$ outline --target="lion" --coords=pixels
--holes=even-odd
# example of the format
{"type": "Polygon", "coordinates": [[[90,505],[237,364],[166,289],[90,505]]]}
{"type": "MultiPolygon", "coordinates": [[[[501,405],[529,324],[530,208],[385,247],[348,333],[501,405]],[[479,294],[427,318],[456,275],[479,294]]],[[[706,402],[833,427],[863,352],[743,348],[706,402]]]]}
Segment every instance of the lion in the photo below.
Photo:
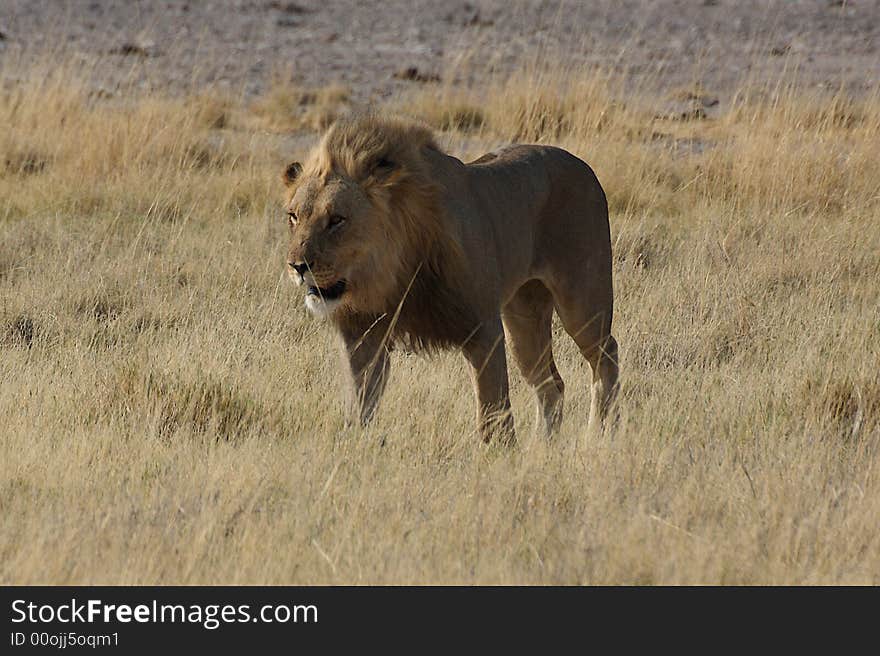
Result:
{"type": "Polygon", "coordinates": [[[508,348],[537,398],[537,429],[549,436],[561,422],[564,384],[553,358],[551,326],[554,311],[592,369],[591,402],[588,430],[602,430],[618,388],[618,345],[611,332],[613,304],[611,243],[606,196],[593,170],[579,158],[561,148],[538,145],[512,145],[467,164],[439,149],[430,129],[409,119],[368,114],[341,119],[331,126],[303,163],[292,162],[283,173],[290,239],[287,262],[289,276],[306,290],[305,304],[312,313],[330,320],[339,334],[351,390],[349,417],[365,425],[373,415],[389,375],[389,354],[395,345],[414,350],[460,349],[469,363],[477,404],[477,428],[484,441],[514,439],[506,355],[508,348]]]}

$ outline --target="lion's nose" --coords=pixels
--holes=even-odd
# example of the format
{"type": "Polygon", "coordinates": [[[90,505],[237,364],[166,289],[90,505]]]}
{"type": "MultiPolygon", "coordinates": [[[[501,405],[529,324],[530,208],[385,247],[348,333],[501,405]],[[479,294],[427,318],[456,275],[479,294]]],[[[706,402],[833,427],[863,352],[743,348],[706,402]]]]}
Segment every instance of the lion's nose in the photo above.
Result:
{"type": "Polygon", "coordinates": [[[305,262],[297,263],[292,261],[288,263],[290,267],[294,269],[296,272],[302,276],[304,276],[309,269],[309,264],[305,262]]]}

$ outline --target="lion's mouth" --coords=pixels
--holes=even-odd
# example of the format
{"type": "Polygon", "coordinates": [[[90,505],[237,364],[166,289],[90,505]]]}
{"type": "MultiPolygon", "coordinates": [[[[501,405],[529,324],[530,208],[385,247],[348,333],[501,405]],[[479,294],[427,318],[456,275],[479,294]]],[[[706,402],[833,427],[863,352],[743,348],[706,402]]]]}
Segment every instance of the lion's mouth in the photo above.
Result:
{"type": "Polygon", "coordinates": [[[327,287],[319,287],[315,285],[309,285],[307,292],[307,296],[316,296],[326,301],[335,300],[339,298],[345,293],[347,286],[347,282],[343,279],[327,287]]]}

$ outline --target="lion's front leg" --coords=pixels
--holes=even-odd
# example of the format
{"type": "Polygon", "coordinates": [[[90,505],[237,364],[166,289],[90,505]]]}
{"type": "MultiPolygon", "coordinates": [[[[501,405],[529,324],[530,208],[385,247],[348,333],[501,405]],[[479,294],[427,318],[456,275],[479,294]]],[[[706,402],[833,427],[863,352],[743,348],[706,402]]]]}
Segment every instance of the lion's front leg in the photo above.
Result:
{"type": "Polygon", "coordinates": [[[372,417],[387,382],[390,366],[387,322],[381,319],[373,321],[350,321],[339,326],[343,347],[343,354],[349,373],[349,385],[348,422],[358,421],[362,426],[367,424],[372,417]]]}
{"type": "Polygon", "coordinates": [[[487,442],[496,437],[504,443],[512,443],[515,438],[513,419],[510,409],[508,377],[503,329],[500,318],[496,322],[482,327],[463,347],[464,354],[471,366],[471,370],[477,402],[477,418],[479,430],[483,440],[487,442]]]}

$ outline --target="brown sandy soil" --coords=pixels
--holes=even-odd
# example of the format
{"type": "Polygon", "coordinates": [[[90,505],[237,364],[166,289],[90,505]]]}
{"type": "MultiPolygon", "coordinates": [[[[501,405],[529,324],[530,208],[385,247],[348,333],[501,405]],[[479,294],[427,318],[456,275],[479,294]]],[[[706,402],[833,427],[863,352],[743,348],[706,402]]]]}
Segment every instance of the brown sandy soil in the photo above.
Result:
{"type": "Polygon", "coordinates": [[[633,81],[671,88],[697,82],[722,97],[744,79],[775,79],[795,71],[805,84],[836,87],[843,83],[856,93],[877,85],[880,66],[880,3],[865,0],[851,1],[807,0],[785,2],[714,0],[598,0],[594,2],[472,0],[359,2],[350,0],[175,0],[171,1],[55,0],[5,0],[0,9],[0,62],[19,53],[43,53],[54,50],[98,61],[118,81],[134,75],[171,88],[212,85],[252,94],[261,92],[273,75],[283,74],[311,87],[342,82],[358,101],[376,100],[402,88],[441,77],[457,83],[547,60],[572,64],[592,64],[624,74],[633,81]]]}

